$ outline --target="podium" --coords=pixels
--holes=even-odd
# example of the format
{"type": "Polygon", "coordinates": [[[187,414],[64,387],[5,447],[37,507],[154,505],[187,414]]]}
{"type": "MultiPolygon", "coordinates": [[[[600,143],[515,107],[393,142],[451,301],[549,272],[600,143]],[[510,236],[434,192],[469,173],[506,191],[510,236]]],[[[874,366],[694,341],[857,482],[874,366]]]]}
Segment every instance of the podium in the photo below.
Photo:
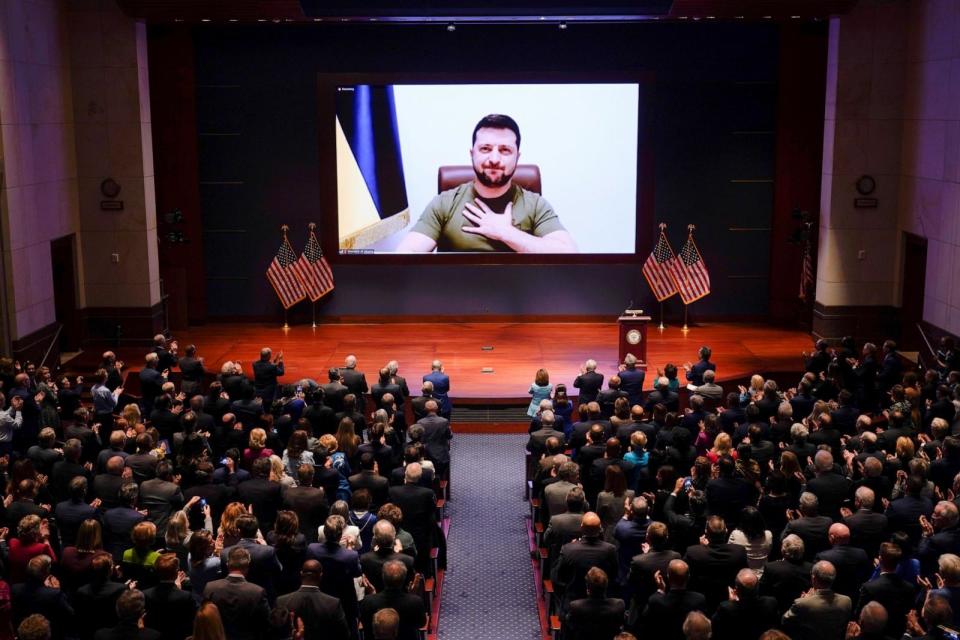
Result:
{"type": "Polygon", "coordinates": [[[627,309],[618,319],[619,351],[619,362],[622,363],[626,354],[632,353],[645,369],[647,361],[647,331],[651,318],[639,312],[633,312],[627,309]]]}

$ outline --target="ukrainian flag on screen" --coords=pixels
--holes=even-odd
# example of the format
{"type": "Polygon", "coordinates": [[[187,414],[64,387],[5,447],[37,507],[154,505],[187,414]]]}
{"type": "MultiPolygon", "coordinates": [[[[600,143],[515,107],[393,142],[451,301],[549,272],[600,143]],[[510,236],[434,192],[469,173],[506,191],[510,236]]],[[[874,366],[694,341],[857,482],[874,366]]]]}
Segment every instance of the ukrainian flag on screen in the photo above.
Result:
{"type": "Polygon", "coordinates": [[[371,237],[371,231],[379,222],[400,214],[409,216],[393,89],[389,86],[356,85],[342,88],[337,93],[337,126],[336,137],[339,235],[341,248],[359,248],[379,238],[371,237]]]}

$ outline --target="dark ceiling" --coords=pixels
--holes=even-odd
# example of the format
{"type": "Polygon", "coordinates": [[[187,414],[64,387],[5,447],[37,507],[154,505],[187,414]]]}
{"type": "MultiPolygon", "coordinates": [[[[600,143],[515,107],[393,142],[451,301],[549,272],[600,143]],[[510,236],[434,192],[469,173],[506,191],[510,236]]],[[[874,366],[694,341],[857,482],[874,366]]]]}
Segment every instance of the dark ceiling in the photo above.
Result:
{"type": "Polygon", "coordinates": [[[848,12],[857,0],[600,0],[596,3],[570,0],[423,0],[408,2],[372,0],[361,3],[352,0],[118,0],[118,4],[131,16],[153,23],[308,22],[409,22],[418,23],[441,22],[600,22],[666,20],[802,20],[821,19],[848,12]]]}

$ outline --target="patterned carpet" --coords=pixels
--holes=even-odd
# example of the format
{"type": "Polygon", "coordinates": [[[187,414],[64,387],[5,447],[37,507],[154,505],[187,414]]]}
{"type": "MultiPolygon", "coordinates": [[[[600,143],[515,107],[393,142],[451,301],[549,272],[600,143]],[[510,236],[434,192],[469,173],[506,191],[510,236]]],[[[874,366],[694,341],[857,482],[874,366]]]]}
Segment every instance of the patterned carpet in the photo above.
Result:
{"type": "Polygon", "coordinates": [[[528,544],[524,518],[527,507],[523,500],[525,435],[496,434],[492,435],[456,434],[453,441],[451,490],[452,498],[447,507],[451,520],[448,542],[448,568],[443,589],[439,622],[439,640],[540,640],[540,633],[533,573],[528,557],[528,544]]]}

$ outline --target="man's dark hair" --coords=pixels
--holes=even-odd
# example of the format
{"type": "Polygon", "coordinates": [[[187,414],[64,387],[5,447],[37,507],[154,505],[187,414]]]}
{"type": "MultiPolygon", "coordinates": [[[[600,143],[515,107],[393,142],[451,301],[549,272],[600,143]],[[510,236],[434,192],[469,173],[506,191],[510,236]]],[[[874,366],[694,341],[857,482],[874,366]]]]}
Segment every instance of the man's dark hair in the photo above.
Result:
{"type": "Polygon", "coordinates": [[[145,612],[145,598],[143,593],[136,589],[129,589],[122,592],[117,599],[116,606],[117,616],[120,622],[136,623],[145,612]]]}
{"type": "Polygon", "coordinates": [[[78,475],[71,479],[68,486],[69,495],[71,499],[78,502],[83,501],[87,493],[88,483],[86,477],[78,475]]]}
{"type": "Polygon", "coordinates": [[[236,520],[236,526],[239,533],[242,538],[256,538],[259,527],[258,519],[253,514],[243,514],[236,520]]]}
{"type": "Polygon", "coordinates": [[[500,129],[508,129],[514,132],[516,139],[517,148],[520,149],[521,136],[519,127],[515,120],[509,116],[500,114],[489,114],[481,119],[477,124],[473,130],[471,146],[475,145],[478,130],[483,128],[500,129]]]}

